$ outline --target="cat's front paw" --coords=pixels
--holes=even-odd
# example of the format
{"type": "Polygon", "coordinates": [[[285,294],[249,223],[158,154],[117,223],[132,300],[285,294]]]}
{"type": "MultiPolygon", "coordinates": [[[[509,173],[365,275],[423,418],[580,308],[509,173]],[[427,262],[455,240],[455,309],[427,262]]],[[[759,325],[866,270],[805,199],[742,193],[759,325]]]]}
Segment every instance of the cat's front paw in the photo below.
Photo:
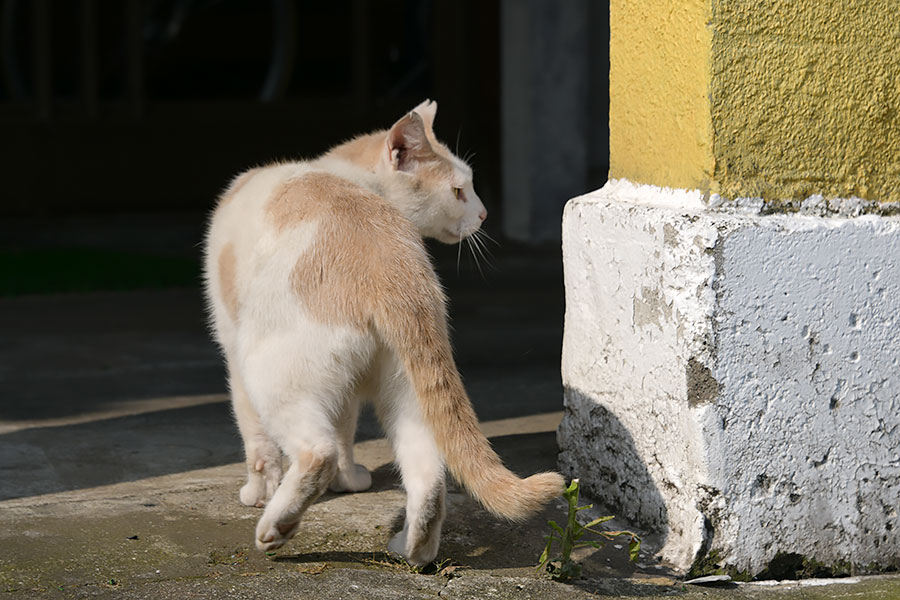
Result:
{"type": "Polygon", "coordinates": [[[268,519],[264,516],[259,522],[256,529],[256,545],[259,550],[264,551],[270,551],[279,548],[295,535],[299,527],[299,520],[292,523],[278,523],[268,519]]]}
{"type": "Polygon", "coordinates": [[[282,474],[281,456],[257,459],[253,465],[248,467],[248,476],[247,483],[240,489],[240,500],[244,505],[262,508],[272,497],[280,482],[282,474]]]}
{"type": "Polygon", "coordinates": [[[370,488],[372,484],[371,474],[367,468],[358,464],[354,464],[352,469],[348,472],[341,470],[332,481],[328,488],[335,492],[357,492],[366,490],[370,488]]]}

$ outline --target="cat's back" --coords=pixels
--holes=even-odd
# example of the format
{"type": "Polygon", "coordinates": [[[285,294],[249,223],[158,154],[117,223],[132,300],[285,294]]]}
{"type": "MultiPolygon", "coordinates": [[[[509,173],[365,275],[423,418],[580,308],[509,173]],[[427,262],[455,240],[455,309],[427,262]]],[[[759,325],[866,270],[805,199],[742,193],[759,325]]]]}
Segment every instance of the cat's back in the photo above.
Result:
{"type": "Polygon", "coordinates": [[[211,219],[207,237],[207,254],[213,254],[228,244],[234,244],[236,253],[243,254],[291,246],[284,236],[294,237],[297,229],[317,229],[330,236],[352,236],[355,231],[367,230],[376,235],[389,230],[391,234],[410,238],[416,235],[408,220],[380,196],[367,188],[353,169],[346,169],[344,161],[324,159],[314,162],[295,162],[251,169],[237,176],[220,198],[211,219]]]}
{"type": "Polygon", "coordinates": [[[371,268],[397,254],[422,253],[420,238],[409,221],[394,207],[326,160],[312,163],[289,163],[250,170],[238,176],[222,196],[212,216],[207,238],[205,272],[207,294],[220,340],[225,343],[228,329],[256,314],[293,312],[304,264],[312,257],[363,278],[371,268]]]}
{"type": "Polygon", "coordinates": [[[262,218],[265,204],[272,195],[284,182],[305,172],[309,167],[303,163],[284,163],[249,169],[235,177],[227,188],[221,195],[211,217],[207,239],[207,247],[209,251],[224,237],[232,238],[244,232],[249,240],[267,226],[262,218]]]}

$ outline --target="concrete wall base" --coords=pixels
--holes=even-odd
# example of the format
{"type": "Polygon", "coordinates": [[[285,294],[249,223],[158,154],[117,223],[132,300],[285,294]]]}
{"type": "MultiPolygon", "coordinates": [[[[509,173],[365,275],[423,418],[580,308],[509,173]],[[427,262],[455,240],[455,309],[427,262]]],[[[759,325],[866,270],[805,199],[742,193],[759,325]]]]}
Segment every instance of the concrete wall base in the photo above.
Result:
{"type": "Polygon", "coordinates": [[[849,218],[800,214],[762,216],[752,210],[709,210],[699,192],[665,190],[620,180],[570,202],[565,209],[563,236],[567,304],[563,356],[566,414],[558,432],[561,470],[581,479],[589,494],[617,509],[619,515],[666,534],[662,557],[684,570],[705,557],[754,576],[779,555],[796,554],[826,566],[853,565],[861,571],[900,566],[900,259],[900,218],[871,216],[849,218]]]}

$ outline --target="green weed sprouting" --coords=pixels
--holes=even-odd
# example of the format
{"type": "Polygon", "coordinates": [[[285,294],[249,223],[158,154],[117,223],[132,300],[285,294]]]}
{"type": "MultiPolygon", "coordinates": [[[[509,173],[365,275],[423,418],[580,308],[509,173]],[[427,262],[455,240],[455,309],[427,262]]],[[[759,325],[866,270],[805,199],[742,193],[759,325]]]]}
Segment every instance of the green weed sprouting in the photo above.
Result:
{"type": "Polygon", "coordinates": [[[629,556],[632,561],[636,560],[641,544],[640,538],[631,531],[603,531],[592,528],[614,518],[613,516],[600,517],[584,525],[578,523],[576,518],[577,512],[591,508],[593,504],[578,507],[579,489],[579,479],[575,478],[570,484],[563,495],[568,504],[568,513],[565,529],[553,520],[547,522],[553,530],[545,537],[547,543],[539,559],[537,571],[546,571],[553,580],[560,581],[577,578],[581,575],[582,565],[571,559],[571,552],[578,548],[588,547],[599,548],[607,541],[626,536],[630,537],[629,546],[629,556]],[[551,559],[551,553],[555,540],[560,544],[559,554],[551,559]],[[588,532],[603,539],[579,541],[588,532]]]}

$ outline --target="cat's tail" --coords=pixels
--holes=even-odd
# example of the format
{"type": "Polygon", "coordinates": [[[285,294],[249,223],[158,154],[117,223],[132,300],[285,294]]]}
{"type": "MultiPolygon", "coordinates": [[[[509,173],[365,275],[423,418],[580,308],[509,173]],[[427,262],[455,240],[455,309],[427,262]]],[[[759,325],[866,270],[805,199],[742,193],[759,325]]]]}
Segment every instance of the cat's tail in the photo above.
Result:
{"type": "Polygon", "coordinates": [[[410,376],[420,403],[424,419],[431,430],[450,471],[484,507],[497,516],[516,521],[525,519],[564,491],[564,481],[560,473],[544,472],[522,479],[507,469],[479,428],[477,419],[454,362],[446,325],[445,298],[433,272],[428,267],[418,274],[428,282],[425,288],[396,290],[392,298],[383,298],[373,317],[375,327],[383,339],[397,354],[410,376]]]}

